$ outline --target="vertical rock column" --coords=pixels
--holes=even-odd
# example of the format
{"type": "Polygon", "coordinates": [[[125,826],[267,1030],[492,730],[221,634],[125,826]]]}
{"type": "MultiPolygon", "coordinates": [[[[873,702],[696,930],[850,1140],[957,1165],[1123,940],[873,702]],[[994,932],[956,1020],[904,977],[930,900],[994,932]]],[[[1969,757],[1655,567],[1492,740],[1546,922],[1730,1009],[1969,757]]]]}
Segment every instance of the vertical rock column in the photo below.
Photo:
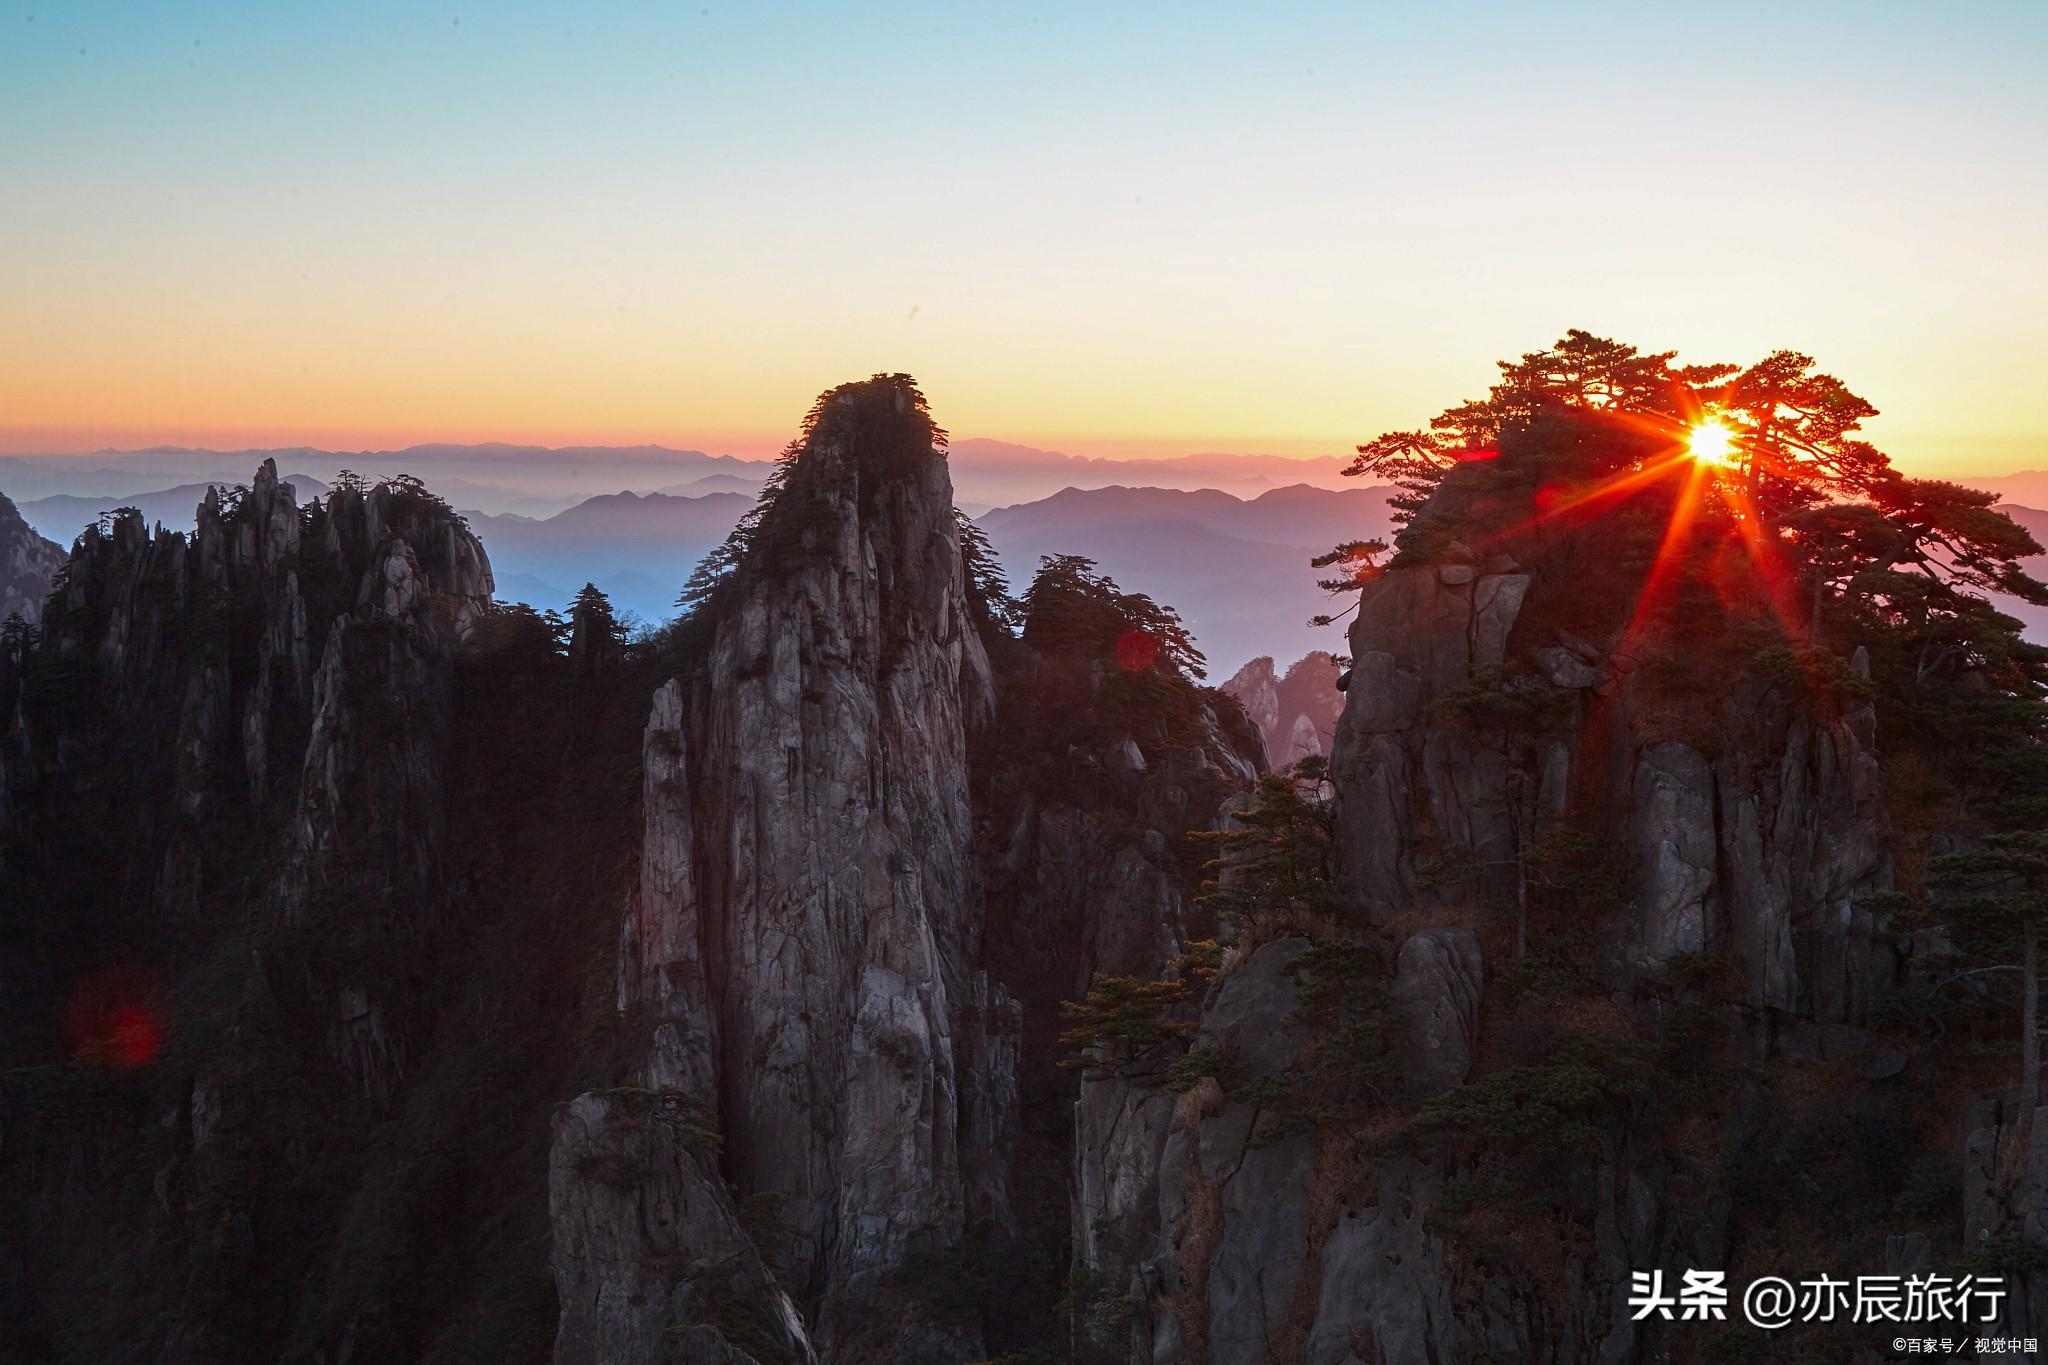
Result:
{"type": "Polygon", "coordinates": [[[755,548],[711,610],[716,622],[694,670],[659,693],[648,732],[644,859],[623,945],[620,1004],[650,1017],[645,1085],[687,1091],[715,1104],[724,1172],[741,1197],[773,1196],[788,1232],[784,1270],[825,1354],[852,1339],[901,1360],[957,1359],[979,1350],[974,1334],[897,1310],[891,1274],[919,1255],[945,1252],[972,1229],[1008,1226],[1002,1154],[1014,1123],[1014,1005],[979,969],[984,907],[968,791],[967,735],[993,708],[987,660],[969,619],[946,463],[906,387],[877,379],[828,397],[755,548]]]}

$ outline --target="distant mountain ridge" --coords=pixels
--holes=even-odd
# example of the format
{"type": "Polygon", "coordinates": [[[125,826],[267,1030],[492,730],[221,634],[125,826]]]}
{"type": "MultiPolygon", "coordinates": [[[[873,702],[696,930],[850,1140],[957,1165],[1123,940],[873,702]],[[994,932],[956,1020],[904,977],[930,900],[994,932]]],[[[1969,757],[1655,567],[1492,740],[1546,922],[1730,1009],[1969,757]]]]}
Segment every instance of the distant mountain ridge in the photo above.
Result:
{"type": "MultiPolygon", "coordinates": [[[[431,480],[437,492],[463,506],[538,516],[551,515],[589,496],[622,489],[679,493],[758,490],[772,472],[775,461],[657,445],[555,447],[499,442],[478,444],[424,443],[391,450],[335,451],[306,446],[230,451],[174,446],[74,455],[0,456],[0,487],[28,500],[63,494],[97,498],[150,483],[239,482],[266,458],[329,482],[344,467],[373,478],[408,472],[431,480]]],[[[1114,483],[1216,488],[1249,496],[1273,487],[1304,482],[1327,488],[1341,487],[1344,458],[1300,459],[1271,455],[1206,454],[1159,458],[1084,457],[978,437],[952,441],[948,463],[964,506],[979,507],[1037,499],[1066,486],[1098,487],[1114,483]]]]}
{"type": "Polygon", "coordinates": [[[1126,591],[1141,591],[1179,610],[1217,673],[1226,676],[1243,661],[1263,655],[1291,658],[1339,646],[1333,629],[1309,626],[1309,618],[1328,609],[1329,601],[1308,561],[1340,541],[1391,534],[1385,488],[1348,488],[1337,492],[1296,484],[1244,499],[1224,491],[1139,488],[1066,489],[1041,501],[999,508],[978,518],[1014,583],[1027,583],[1042,554],[1076,553],[1088,556],[1126,591]]]}
{"type": "MultiPolygon", "coordinates": [[[[1143,591],[1181,611],[1220,678],[1261,656],[1295,659],[1337,646],[1331,630],[1307,626],[1307,619],[1330,606],[1307,560],[1340,541],[1392,534],[1383,488],[1347,484],[1333,490],[1299,482],[1240,495],[1223,489],[1144,486],[1062,487],[1050,495],[993,508],[978,516],[1013,583],[1021,590],[1044,554],[1075,553],[1092,558],[1126,590],[1143,591]]],[[[651,623],[670,617],[680,585],[753,502],[765,461],[752,470],[708,474],[647,493],[607,491],[537,516],[481,506],[464,496],[470,484],[429,475],[430,487],[459,505],[489,549],[502,599],[561,610],[584,582],[595,582],[623,610],[651,623]]],[[[133,506],[170,529],[188,529],[207,483],[183,483],[151,492],[115,496],[51,495],[19,504],[28,527],[62,546],[113,507],[133,506]]],[[[1999,607],[2025,621],[2034,639],[2048,638],[2048,610],[2004,597],[1999,607]]],[[[2006,502],[1999,506],[2048,544],[2048,511],[2006,502]]],[[[326,494],[325,481],[301,472],[287,476],[302,500],[326,494]]],[[[239,484],[250,476],[244,469],[211,482],[239,484]]],[[[2048,573],[2046,558],[2032,563],[2036,573],[2048,573]]]]}
{"type": "Polygon", "coordinates": [[[594,582],[610,596],[615,606],[653,624],[673,615],[678,590],[702,557],[721,542],[755,501],[751,493],[714,492],[697,495],[622,492],[594,497],[545,519],[465,512],[471,528],[484,541],[498,575],[502,600],[525,600],[537,607],[561,609],[585,582],[594,582]]]}
{"type": "Polygon", "coordinates": [[[770,470],[769,462],[655,446],[555,448],[498,443],[481,445],[422,444],[391,451],[330,451],[308,447],[224,452],[173,447],[85,456],[0,456],[0,486],[22,500],[67,495],[98,498],[160,480],[164,485],[212,482],[243,483],[266,458],[330,484],[343,468],[373,479],[409,473],[427,479],[438,494],[462,506],[546,516],[601,492],[676,484],[724,472],[756,482],[770,470]]]}
{"type": "MultiPolygon", "coordinates": [[[[197,508],[209,487],[233,486],[240,481],[216,480],[174,486],[166,489],[107,497],[57,494],[19,504],[21,514],[39,533],[66,545],[87,526],[96,523],[102,515],[122,507],[136,507],[146,522],[161,523],[173,529],[184,529],[193,522],[197,508]]],[[[292,486],[300,502],[327,495],[333,488],[327,482],[301,474],[286,475],[281,481],[292,486]]]]}
{"type": "Polygon", "coordinates": [[[1128,459],[1078,456],[987,438],[961,438],[950,443],[952,473],[964,497],[989,502],[1027,501],[1044,496],[1047,489],[1068,486],[1091,488],[1117,484],[1219,489],[1243,496],[1280,486],[1305,484],[1332,490],[1348,485],[1341,472],[1349,462],[1348,456],[1297,458],[1272,455],[1222,453],[1128,459]]]}
{"type": "MultiPolygon", "coordinates": [[[[2040,607],[2000,594],[1993,597],[2000,609],[2024,622],[2030,639],[2048,642],[2048,607],[2040,607]]],[[[2048,547],[2048,510],[2002,501],[1995,509],[2008,515],[2025,529],[2041,544],[2048,547]]],[[[2037,578],[2048,580],[2048,555],[2030,557],[2021,563],[2037,578]]],[[[2044,485],[2048,485],[2048,475],[2042,475],[2044,485]]],[[[2048,486],[2044,486],[2043,492],[2048,494],[2048,486]]]]}

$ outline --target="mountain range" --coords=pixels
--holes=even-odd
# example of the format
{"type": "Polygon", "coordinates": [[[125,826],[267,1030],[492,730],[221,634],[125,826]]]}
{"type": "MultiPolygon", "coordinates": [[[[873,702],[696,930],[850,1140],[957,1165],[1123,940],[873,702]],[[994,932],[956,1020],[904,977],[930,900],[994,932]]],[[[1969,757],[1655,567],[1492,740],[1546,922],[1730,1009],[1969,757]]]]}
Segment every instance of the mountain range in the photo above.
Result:
{"type": "MultiPolygon", "coordinates": [[[[417,475],[458,506],[544,517],[596,495],[619,490],[684,494],[757,491],[773,470],[775,461],[654,445],[551,447],[497,443],[466,445],[435,443],[384,451],[336,451],[307,447],[226,451],[168,446],[80,455],[0,455],[0,485],[21,501],[68,493],[96,500],[126,489],[212,482],[242,482],[265,458],[328,483],[344,468],[374,479],[402,473],[417,475]]],[[[1067,486],[1090,488],[1119,484],[1220,489],[1248,497],[1289,483],[1342,488],[1343,457],[1300,459],[1270,455],[1224,453],[1141,459],[1085,457],[984,438],[962,438],[950,446],[950,466],[961,492],[959,505],[973,514],[999,504],[1036,500],[1067,486]]]]}
{"type": "MultiPolygon", "coordinates": [[[[1260,655],[1288,661],[1335,645],[1333,631],[1306,623],[1331,605],[1307,561],[1342,540],[1391,536],[1386,487],[1295,483],[1252,493],[1152,485],[1068,486],[1046,496],[981,511],[978,517],[1015,589],[1024,588],[1044,554],[1085,555],[1127,591],[1144,592],[1179,611],[1221,677],[1260,655]]],[[[651,625],[670,617],[682,581],[753,503],[765,465],[731,467],[665,485],[662,492],[606,492],[541,517],[456,500],[491,556],[500,598],[560,610],[585,581],[597,583],[621,610],[651,625]]],[[[110,497],[62,492],[20,502],[20,515],[36,532],[63,545],[113,507],[132,506],[171,529],[188,528],[207,483],[184,484],[110,497]]],[[[966,460],[1013,471],[1086,468],[1093,471],[1200,472],[1199,456],[1180,461],[1090,461],[991,442],[956,442],[966,460]]],[[[2034,638],[2048,638],[2048,610],[2007,598],[2000,606],[2025,621],[2034,638]]],[[[2048,512],[2008,502],[2002,508],[2048,544],[2048,512]]],[[[326,494],[329,484],[308,473],[286,474],[301,500],[326,494]]],[[[1241,491],[1262,477],[1255,462],[1238,469],[1241,491]]],[[[2046,557],[2033,563],[2036,574],[2048,574],[2046,557]]],[[[2048,503],[2048,474],[2040,491],[2048,503]]]]}
{"type": "Polygon", "coordinates": [[[1388,535],[1391,528],[1383,488],[1322,489],[1296,484],[1244,499],[1216,489],[1188,491],[1153,487],[1070,488],[1035,502],[995,509],[978,518],[1015,584],[1023,586],[1043,554],[1082,553],[1126,590],[1146,593],[1180,611],[1214,666],[1227,673],[1243,661],[1262,654],[1289,659],[1336,644],[1334,631],[1307,624],[1330,603],[1308,561],[1340,541],[1388,535]]]}
{"type": "MultiPolygon", "coordinates": [[[[1340,648],[1359,663],[1339,704],[1334,657],[1239,670],[1229,703],[1188,676],[1156,606],[1085,572],[1047,575],[1019,629],[975,571],[919,394],[883,375],[832,390],[751,537],[687,624],[630,642],[595,597],[575,608],[571,639],[501,602],[492,564],[553,540],[650,540],[745,495],[611,495],[543,520],[457,512],[407,483],[348,486],[305,508],[271,465],[175,535],[122,511],[80,536],[39,631],[0,635],[0,1361],[146,1365],[486,1360],[514,1365],[1045,1365],[1862,1360],[1805,1325],[1737,1346],[1629,1311],[1640,1267],[1706,1266],[1740,1284],[1788,1264],[2011,1279],[2004,1337],[2048,1323],[2037,1134],[2035,995],[2008,961],[2038,899],[2039,710],[1957,651],[1930,669],[1895,637],[1816,661],[1757,645],[1775,599],[1734,581],[1729,623],[1641,618],[1639,593],[1673,548],[1663,505],[1633,499],[1599,520],[1538,519],[1541,472],[1573,460],[1620,469],[1636,449],[1611,423],[1539,427],[1502,443],[1512,480],[1461,465],[1422,512],[1444,535],[1363,586],[1340,648]],[[1328,755],[1305,782],[1271,773],[1273,750],[1328,755]]],[[[1057,535],[1175,605],[1190,589],[1138,577],[1171,561],[1263,583],[1255,549],[1372,530],[1370,492],[1118,489],[1068,491],[985,518],[1007,542],[1057,535]]],[[[1678,565],[1704,577],[1743,532],[1725,523],[1678,565]]]]}

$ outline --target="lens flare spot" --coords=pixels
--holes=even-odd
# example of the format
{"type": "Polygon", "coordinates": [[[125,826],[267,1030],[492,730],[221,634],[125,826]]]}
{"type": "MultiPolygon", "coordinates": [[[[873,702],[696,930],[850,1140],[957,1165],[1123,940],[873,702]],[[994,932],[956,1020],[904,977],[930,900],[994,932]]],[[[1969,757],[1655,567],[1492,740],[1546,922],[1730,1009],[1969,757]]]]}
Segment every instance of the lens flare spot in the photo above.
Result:
{"type": "Polygon", "coordinates": [[[1150,634],[1142,630],[1135,629],[1125,633],[1118,638],[1115,645],[1115,653],[1118,664],[1126,672],[1136,672],[1151,668],[1156,660],[1158,649],[1157,643],[1150,634]]]}
{"type": "Polygon", "coordinates": [[[158,989],[151,975],[133,968],[106,968],[87,977],[73,990],[64,1013],[64,1032],[73,1056],[79,1061],[118,1070],[136,1070],[153,1062],[163,1047],[165,1031],[158,989]]]}

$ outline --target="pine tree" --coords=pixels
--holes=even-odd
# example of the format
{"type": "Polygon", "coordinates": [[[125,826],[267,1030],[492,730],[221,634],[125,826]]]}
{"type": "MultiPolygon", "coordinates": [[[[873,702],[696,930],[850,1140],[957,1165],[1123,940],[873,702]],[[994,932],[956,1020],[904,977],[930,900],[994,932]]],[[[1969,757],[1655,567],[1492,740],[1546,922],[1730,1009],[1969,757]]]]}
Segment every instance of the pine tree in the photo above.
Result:
{"type": "Polygon", "coordinates": [[[1217,855],[1207,866],[1213,876],[1204,883],[1199,900],[1227,923],[1242,927],[1264,912],[1332,913],[1338,905],[1334,885],[1334,807],[1326,757],[1312,754],[1283,771],[1262,775],[1253,805],[1232,815],[1228,829],[1196,832],[1193,838],[1214,848],[1217,855]]]}
{"type": "Polygon", "coordinates": [[[1141,653],[1144,666],[1195,680],[1205,676],[1206,661],[1175,609],[1158,604],[1145,594],[1122,592],[1111,578],[1097,572],[1095,562],[1080,555],[1047,555],[1021,601],[1024,641],[1045,651],[1076,651],[1122,661],[1127,669],[1141,653]],[[1142,651],[1133,651],[1130,642],[1135,638],[1144,642],[1142,651]]]}
{"type": "Polygon", "coordinates": [[[1008,579],[984,529],[957,506],[954,513],[961,555],[967,575],[970,605],[982,622],[1006,635],[1014,634],[1022,624],[1022,607],[1011,593],[1008,579]]]}
{"type": "Polygon", "coordinates": [[[580,676],[597,672],[609,667],[623,656],[627,635],[626,627],[616,616],[607,596],[592,583],[586,583],[576,596],[571,606],[569,658],[574,671],[580,676]]]}

